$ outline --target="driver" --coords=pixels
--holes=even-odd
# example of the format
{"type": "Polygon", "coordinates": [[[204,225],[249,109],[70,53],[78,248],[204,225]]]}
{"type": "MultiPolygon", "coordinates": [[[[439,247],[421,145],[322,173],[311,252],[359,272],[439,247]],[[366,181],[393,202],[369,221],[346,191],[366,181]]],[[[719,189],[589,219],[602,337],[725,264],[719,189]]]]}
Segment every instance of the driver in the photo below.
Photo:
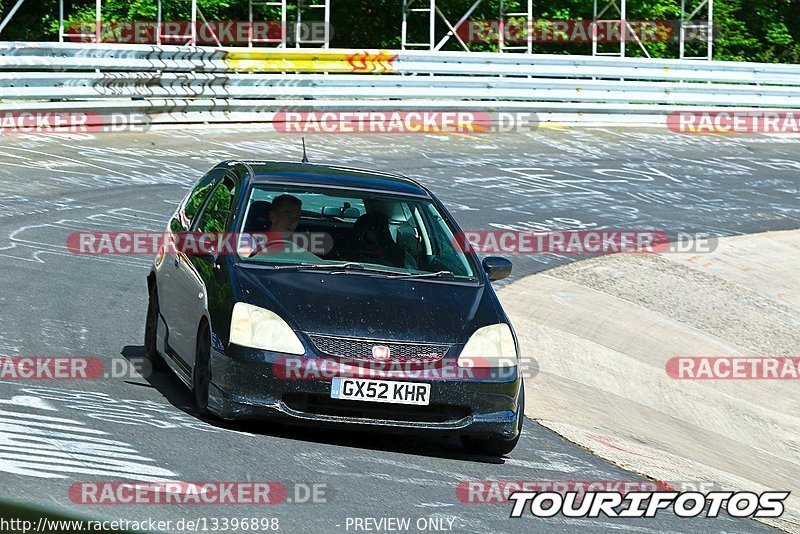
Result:
{"type": "Polygon", "coordinates": [[[299,222],[301,215],[302,201],[293,195],[283,194],[274,198],[269,209],[268,218],[270,223],[267,229],[270,232],[280,232],[283,238],[289,238],[288,234],[294,232],[299,222]]]}
{"type": "Polygon", "coordinates": [[[298,225],[301,215],[302,201],[293,195],[283,194],[273,198],[267,214],[267,222],[266,235],[261,235],[256,238],[256,243],[248,257],[263,253],[281,253],[294,251],[296,247],[292,240],[292,235],[298,225]]]}

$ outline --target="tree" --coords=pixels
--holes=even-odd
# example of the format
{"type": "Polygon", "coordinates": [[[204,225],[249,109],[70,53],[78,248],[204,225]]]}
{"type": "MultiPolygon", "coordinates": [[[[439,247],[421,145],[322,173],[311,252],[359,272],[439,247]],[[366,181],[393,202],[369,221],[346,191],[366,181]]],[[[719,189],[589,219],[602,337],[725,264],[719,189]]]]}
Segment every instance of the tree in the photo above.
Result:
{"type": "MultiPolygon", "coordinates": [[[[800,15],[800,2],[792,0],[715,0],[715,32],[714,59],[741,61],[800,62],[800,25],[795,23],[800,15]]],[[[332,0],[333,46],[351,48],[399,48],[400,38],[402,0],[332,0]]],[[[6,40],[55,41],[58,29],[58,0],[27,0],[1,36],[6,40]]],[[[156,20],[156,0],[103,0],[103,21],[156,20]]],[[[586,20],[592,17],[592,0],[552,0],[535,4],[535,18],[554,20],[586,20]]],[[[629,2],[629,20],[679,20],[680,0],[640,0],[629,2]]],[[[248,20],[248,0],[198,0],[198,5],[208,20],[248,20]]],[[[68,25],[94,21],[94,2],[85,0],[65,0],[68,25]]],[[[535,42],[534,52],[586,54],[591,52],[590,43],[569,43],[535,42]]],[[[189,20],[190,0],[163,0],[163,20],[189,20]]],[[[438,0],[437,6],[454,22],[469,8],[473,0],[438,0]]],[[[409,34],[411,39],[428,40],[426,14],[417,13],[409,18],[409,34]]],[[[677,57],[677,42],[650,42],[645,46],[653,57],[677,57]]],[[[492,20],[499,18],[499,0],[485,0],[470,18],[492,20]]],[[[257,8],[254,18],[258,20],[280,20],[274,8],[257,8]]],[[[477,50],[496,50],[496,43],[473,43],[470,48],[477,50]]],[[[0,11],[7,12],[16,0],[0,0],[0,11]]],[[[627,50],[630,55],[643,55],[635,43],[628,43],[627,50]]],[[[520,10],[519,0],[506,0],[508,10],[520,10]]],[[[452,38],[444,49],[459,50],[459,44],[452,38]]],[[[293,17],[295,2],[290,1],[290,21],[293,17]]],[[[437,40],[444,35],[446,28],[441,24],[437,40]]]]}

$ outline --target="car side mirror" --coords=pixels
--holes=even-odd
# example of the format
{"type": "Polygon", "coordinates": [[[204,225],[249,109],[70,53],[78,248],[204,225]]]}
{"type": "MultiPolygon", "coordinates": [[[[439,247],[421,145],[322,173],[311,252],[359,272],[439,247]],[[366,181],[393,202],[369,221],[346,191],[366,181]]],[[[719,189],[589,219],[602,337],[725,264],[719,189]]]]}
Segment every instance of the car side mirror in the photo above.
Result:
{"type": "Polygon", "coordinates": [[[496,256],[490,256],[483,259],[482,264],[484,270],[487,274],[490,281],[497,281],[508,277],[512,271],[512,262],[505,258],[496,256]]]}

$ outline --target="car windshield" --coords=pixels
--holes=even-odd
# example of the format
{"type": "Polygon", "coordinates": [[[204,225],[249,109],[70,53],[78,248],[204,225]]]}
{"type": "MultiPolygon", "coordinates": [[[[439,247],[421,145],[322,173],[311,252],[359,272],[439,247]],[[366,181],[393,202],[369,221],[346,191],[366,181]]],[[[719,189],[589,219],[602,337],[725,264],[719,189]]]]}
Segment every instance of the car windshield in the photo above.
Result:
{"type": "Polygon", "coordinates": [[[476,270],[472,258],[463,251],[454,236],[454,232],[444,216],[430,199],[376,192],[321,188],[312,186],[296,187],[258,185],[252,189],[245,213],[242,233],[252,246],[243,251],[240,245],[239,257],[242,262],[272,265],[277,268],[315,269],[396,276],[434,278],[474,278],[476,270]]]}

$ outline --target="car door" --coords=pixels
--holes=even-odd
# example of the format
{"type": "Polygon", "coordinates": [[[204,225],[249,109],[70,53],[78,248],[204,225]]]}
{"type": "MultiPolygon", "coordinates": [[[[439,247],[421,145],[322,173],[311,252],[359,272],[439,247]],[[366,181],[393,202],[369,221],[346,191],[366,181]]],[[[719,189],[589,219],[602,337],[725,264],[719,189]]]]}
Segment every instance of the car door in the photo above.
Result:
{"type": "MultiPolygon", "coordinates": [[[[184,256],[168,248],[157,276],[157,283],[160,311],[167,325],[166,344],[169,353],[177,352],[183,354],[178,347],[187,343],[181,339],[182,332],[180,325],[183,319],[182,309],[185,304],[180,299],[180,292],[176,284],[179,282],[178,271],[184,256]]],[[[212,190],[225,171],[221,169],[213,169],[201,178],[183,200],[170,220],[168,230],[175,243],[179,240],[179,234],[188,232],[209,196],[212,190]]]]}
{"type": "MultiPolygon", "coordinates": [[[[176,303],[180,308],[181,317],[178,323],[177,344],[176,349],[186,364],[191,368],[194,363],[196,348],[196,336],[199,324],[208,307],[209,298],[208,291],[216,291],[216,270],[221,269],[221,264],[217,257],[218,250],[211,248],[208,254],[180,254],[174,287],[176,291],[176,303]]],[[[216,235],[225,233],[233,210],[236,191],[236,181],[232,175],[226,173],[212,191],[192,226],[191,230],[195,235],[210,234],[216,235]]]]}

